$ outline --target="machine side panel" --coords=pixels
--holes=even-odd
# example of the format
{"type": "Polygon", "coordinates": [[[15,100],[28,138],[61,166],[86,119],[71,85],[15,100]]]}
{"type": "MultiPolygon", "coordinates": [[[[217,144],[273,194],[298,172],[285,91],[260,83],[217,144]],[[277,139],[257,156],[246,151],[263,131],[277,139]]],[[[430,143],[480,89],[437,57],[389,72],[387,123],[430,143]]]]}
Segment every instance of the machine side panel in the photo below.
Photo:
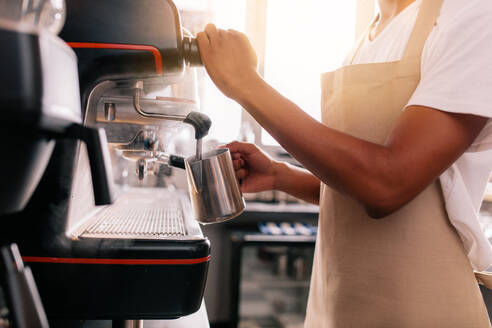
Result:
{"type": "Polygon", "coordinates": [[[29,264],[38,285],[39,291],[48,316],[52,318],[101,319],[172,319],[196,312],[200,307],[203,295],[208,267],[208,262],[189,265],[128,265],[94,264],[34,263],[29,264]],[[67,292],[74,296],[67,298],[67,292]]]}
{"type": "Polygon", "coordinates": [[[85,83],[113,79],[129,79],[151,77],[176,72],[181,73],[184,67],[183,54],[183,39],[180,24],[180,17],[174,5],[171,1],[153,0],[113,0],[101,1],[67,0],[67,19],[64,27],[60,34],[65,41],[72,45],[79,58],[79,70],[82,87],[85,83]]]}
{"type": "Polygon", "coordinates": [[[0,55],[0,70],[2,77],[0,80],[0,125],[12,126],[15,125],[31,126],[38,123],[41,115],[42,107],[42,76],[40,56],[39,39],[37,35],[22,33],[16,31],[6,30],[0,30],[0,37],[3,46],[0,55]]]}

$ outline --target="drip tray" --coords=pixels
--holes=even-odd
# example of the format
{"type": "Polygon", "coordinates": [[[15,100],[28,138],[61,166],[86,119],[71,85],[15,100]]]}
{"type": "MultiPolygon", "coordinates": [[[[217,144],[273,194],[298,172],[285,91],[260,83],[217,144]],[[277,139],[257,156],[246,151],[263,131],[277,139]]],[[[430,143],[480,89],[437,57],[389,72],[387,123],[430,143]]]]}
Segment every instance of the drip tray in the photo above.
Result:
{"type": "Polygon", "coordinates": [[[139,239],[162,240],[176,239],[177,240],[203,238],[198,223],[191,218],[189,210],[189,201],[184,193],[177,191],[171,192],[165,189],[133,188],[120,197],[114,204],[104,208],[88,221],[79,232],[77,238],[128,239],[139,239]]]}
{"type": "Polygon", "coordinates": [[[99,218],[92,223],[80,237],[85,238],[122,238],[145,239],[168,239],[174,237],[182,237],[186,236],[186,232],[181,209],[177,207],[159,208],[151,208],[138,206],[130,208],[114,206],[110,206],[101,213],[99,218]]]}

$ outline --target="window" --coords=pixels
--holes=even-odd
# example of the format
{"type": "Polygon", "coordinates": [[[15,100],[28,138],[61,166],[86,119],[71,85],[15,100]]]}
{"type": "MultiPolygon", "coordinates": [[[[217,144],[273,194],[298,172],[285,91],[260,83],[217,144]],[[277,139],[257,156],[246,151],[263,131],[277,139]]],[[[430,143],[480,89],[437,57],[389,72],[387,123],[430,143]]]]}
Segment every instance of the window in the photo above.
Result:
{"type": "MultiPolygon", "coordinates": [[[[285,96],[294,102],[310,115],[319,120],[320,116],[320,73],[337,69],[341,65],[346,54],[352,48],[355,38],[356,0],[325,1],[268,0],[266,24],[266,38],[264,79],[285,96]]],[[[277,145],[276,141],[263,129],[260,143],[267,145],[277,145]]]]}
{"type": "MultiPolygon", "coordinates": [[[[242,109],[238,104],[224,96],[215,86],[208,76],[204,68],[198,68],[197,73],[200,103],[201,110],[211,118],[212,122],[212,126],[209,132],[207,139],[214,139],[220,142],[226,142],[231,141],[237,138],[240,130],[242,109]]],[[[240,31],[244,31],[245,23],[245,8],[246,0],[236,0],[232,1],[228,0],[176,0],[176,4],[182,16],[182,25],[195,35],[203,29],[207,23],[211,22],[220,27],[227,28],[232,28],[240,31]]]]}
{"type": "MultiPolygon", "coordinates": [[[[320,119],[320,73],[332,70],[340,66],[346,54],[353,45],[356,34],[360,33],[361,27],[365,27],[374,11],[374,0],[346,0],[330,1],[308,0],[304,1],[294,0],[175,0],[182,16],[183,26],[195,34],[202,30],[207,23],[212,22],[221,28],[231,28],[245,32],[252,41],[259,55],[261,72],[266,81],[316,119],[320,119]]],[[[223,143],[237,138],[244,127],[253,131],[255,142],[265,145],[278,145],[273,138],[246,115],[242,115],[241,107],[220,93],[210,80],[204,69],[198,71],[199,93],[202,110],[210,116],[213,122],[210,137],[223,143]]]]}

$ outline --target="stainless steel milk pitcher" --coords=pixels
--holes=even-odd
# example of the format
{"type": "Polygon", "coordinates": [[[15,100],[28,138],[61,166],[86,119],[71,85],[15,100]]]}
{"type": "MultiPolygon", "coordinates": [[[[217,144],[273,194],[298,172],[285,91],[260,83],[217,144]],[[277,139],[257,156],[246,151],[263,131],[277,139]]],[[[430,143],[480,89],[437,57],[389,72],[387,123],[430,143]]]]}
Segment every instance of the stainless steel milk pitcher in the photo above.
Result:
{"type": "Polygon", "coordinates": [[[228,149],[218,149],[209,152],[203,153],[201,160],[197,160],[195,156],[190,157],[185,160],[176,156],[171,156],[169,160],[170,165],[178,167],[183,167],[183,162],[186,169],[189,193],[195,217],[195,219],[204,224],[222,222],[234,218],[243,212],[245,207],[245,203],[236,177],[231,156],[228,149]]]}

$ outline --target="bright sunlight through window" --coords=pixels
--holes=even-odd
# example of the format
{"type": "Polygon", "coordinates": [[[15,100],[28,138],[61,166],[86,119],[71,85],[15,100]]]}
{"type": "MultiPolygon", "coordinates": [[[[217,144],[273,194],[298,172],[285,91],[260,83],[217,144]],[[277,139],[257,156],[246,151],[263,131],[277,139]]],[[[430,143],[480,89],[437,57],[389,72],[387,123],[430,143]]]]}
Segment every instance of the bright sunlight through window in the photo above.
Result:
{"type": "MultiPolygon", "coordinates": [[[[177,0],[176,3],[181,12],[184,27],[194,34],[202,30],[206,24],[211,22],[215,24],[220,28],[232,28],[240,31],[244,31],[246,15],[246,0],[177,0]]],[[[239,134],[241,123],[241,107],[236,103],[223,95],[215,86],[203,67],[198,70],[198,84],[201,108],[211,119],[213,123],[209,133],[208,140],[214,139],[221,142],[229,142],[237,138],[239,134]]]]}
{"type": "MultiPolygon", "coordinates": [[[[268,0],[267,7],[267,32],[265,60],[265,79],[282,94],[291,100],[316,119],[320,119],[320,73],[340,68],[346,54],[354,44],[355,34],[356,0],[343,0],[337,1],[331,0],[309,0],[305,1],[291,0],[268,0]]],[[[268,145],[277,145],[276,141],[263,129],[262,136],[262,143],[268,145]]]]}
{"type": "MultiPolygon", "coordinates": [[[[195,34],[203,29],[206,23],[213,22],[220,28],[231,28],[248,33],[258,33],[266,36],[264,72],[265,79],[284,95],[296,103],[313,117],[320,119],[320,74],[325,71],[333,70],[340,66],[346,54],[354,44],[357,0],[183,0],[175,0],[181,12],[184,26],[195,34]],[[266,31],[255,29],[265,25],[261,23],[261,18],[247,9],[255,6],[259,8],[266,8],[266,31]],[[246,31],[247,22],[255,31],[246,31]]],[[[200,97],[202,110],[210,116],[213,122],[209,138],[226,143],[239,137],[241,128],[241,107],[220,93],[209,78],[204,69],[198,71],[200,97]]],[[[277,142],[263,130],[261,140],[264,145],[277,145],[277,142]]]]}

